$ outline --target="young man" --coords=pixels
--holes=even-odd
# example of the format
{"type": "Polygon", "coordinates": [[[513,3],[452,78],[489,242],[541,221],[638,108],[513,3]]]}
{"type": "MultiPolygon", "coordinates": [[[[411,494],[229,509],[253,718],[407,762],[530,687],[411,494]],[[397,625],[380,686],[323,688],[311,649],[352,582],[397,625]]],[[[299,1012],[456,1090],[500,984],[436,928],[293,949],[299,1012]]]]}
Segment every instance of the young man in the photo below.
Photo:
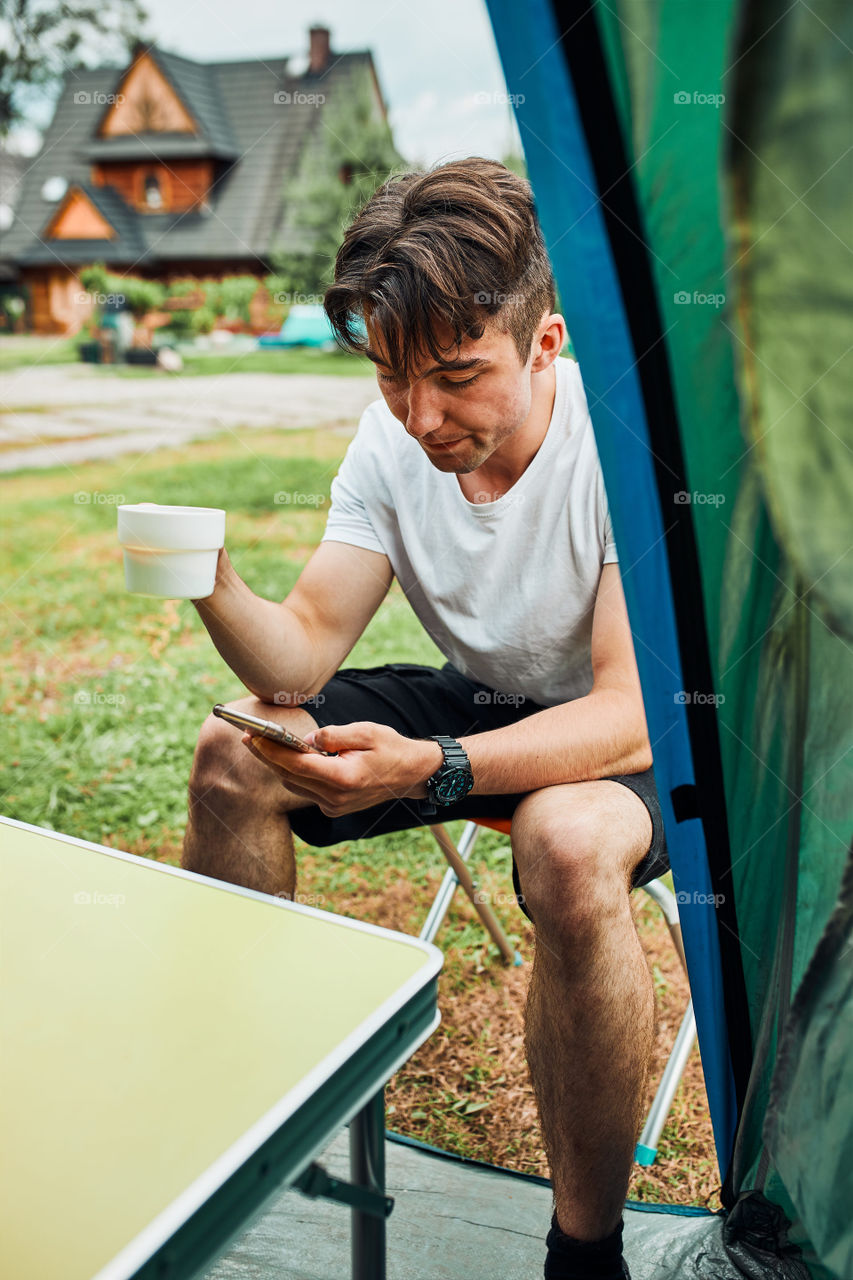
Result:
{"type": "Polygon", "coordinates": [[[196,605],[220,653],[254,695],[233,705],[281,722],[335,755],[300,755],[265,740],[245,740],[212,716],[203,726],[191,778],[184,867],[267,892],[293,894],[296,876],[291,831],[316,846],[459,817],[510,816],[517,892],[536,928],[537,944],[527,1010],[527,1054],[554,1183],[555,1209],[545,1270],[546,1277],[622,1277],[621,1223],[653,1034],[653,988],[629,909],[629,889],[658,875],[667,865],[641,694],[594,438],[577,365],[559,356],[566,334],[528,185],[495,162],[471,159],[390,181],[374,196],[346,233],[325,306],[341,341],[373,359],[383,399],[368,407],[335,481],[325,537],[283,603],[260,599],[241,581],[223,551],[214,594],[196,605]],[[397,664],[369,671],[339,669],[395,577],[449,664],[440,670],[397,664]]]}

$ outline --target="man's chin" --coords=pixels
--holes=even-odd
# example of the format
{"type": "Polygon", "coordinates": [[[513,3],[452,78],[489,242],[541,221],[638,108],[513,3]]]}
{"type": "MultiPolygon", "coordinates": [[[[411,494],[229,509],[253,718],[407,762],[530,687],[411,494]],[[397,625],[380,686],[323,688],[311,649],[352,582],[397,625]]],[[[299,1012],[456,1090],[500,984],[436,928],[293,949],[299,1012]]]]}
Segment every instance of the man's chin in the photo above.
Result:
{"type": "Polygon", "coordinates": [[[461,445],[456,449],[452,447],[439,449],[430,448],[420,444],[432,465],[443,472],[453,472],[459,474],[466,474],[477,469],[482,460],[478,457],[472,458],[470,450],[461,445]]]}

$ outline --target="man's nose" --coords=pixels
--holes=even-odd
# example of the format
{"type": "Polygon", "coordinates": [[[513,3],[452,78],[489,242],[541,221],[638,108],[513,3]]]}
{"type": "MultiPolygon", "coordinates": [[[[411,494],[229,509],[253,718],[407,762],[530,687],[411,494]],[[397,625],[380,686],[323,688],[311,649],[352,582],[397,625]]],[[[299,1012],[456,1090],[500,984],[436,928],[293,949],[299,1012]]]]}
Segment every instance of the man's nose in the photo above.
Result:
{"type": "Polygon", "coordinates": [[[444,419],[444,414],[435,395],[430,388],[422,384],[415,383],[409,390],[405,429],[414,439],[420,439],[439,429],[444,419]]]}

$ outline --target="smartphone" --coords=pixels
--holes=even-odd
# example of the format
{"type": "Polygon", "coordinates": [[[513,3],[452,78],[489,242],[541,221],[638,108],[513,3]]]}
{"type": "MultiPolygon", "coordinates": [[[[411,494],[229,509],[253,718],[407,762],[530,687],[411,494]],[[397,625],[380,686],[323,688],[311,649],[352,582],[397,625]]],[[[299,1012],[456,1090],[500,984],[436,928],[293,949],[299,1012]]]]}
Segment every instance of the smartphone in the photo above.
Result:
{"type": "Polygon", "coordinates": [[[275,722],[259,718],[246,713],[236,711],[217,703],[213,708],[213,714],[229,723],[254,735],[264,737],[302,753],[315,753],[327,756],[334,754],[322,750],[309,744],[284,726],[275,722]]]}

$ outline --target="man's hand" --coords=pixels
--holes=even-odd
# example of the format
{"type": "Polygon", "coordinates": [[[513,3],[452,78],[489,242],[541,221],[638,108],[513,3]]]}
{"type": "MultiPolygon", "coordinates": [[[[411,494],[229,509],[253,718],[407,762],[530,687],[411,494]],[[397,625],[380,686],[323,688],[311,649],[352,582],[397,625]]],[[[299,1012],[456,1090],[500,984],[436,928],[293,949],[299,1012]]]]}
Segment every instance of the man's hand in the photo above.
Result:
{"type": "Polygon", "coordinates": [[[305,735],[305,741],[335,755],[329,757],[298,752],[267,739],[246,734],[242,740],[247,749],[275,773],[287,789],[317,805],[327,817],[337,817],[395,799],[426,797],[425,781],[442,765],[443,753],[434,741],[406,738],[389,727],[369,722],[358,722],[344,726],[328,726],[305,735]]]}

